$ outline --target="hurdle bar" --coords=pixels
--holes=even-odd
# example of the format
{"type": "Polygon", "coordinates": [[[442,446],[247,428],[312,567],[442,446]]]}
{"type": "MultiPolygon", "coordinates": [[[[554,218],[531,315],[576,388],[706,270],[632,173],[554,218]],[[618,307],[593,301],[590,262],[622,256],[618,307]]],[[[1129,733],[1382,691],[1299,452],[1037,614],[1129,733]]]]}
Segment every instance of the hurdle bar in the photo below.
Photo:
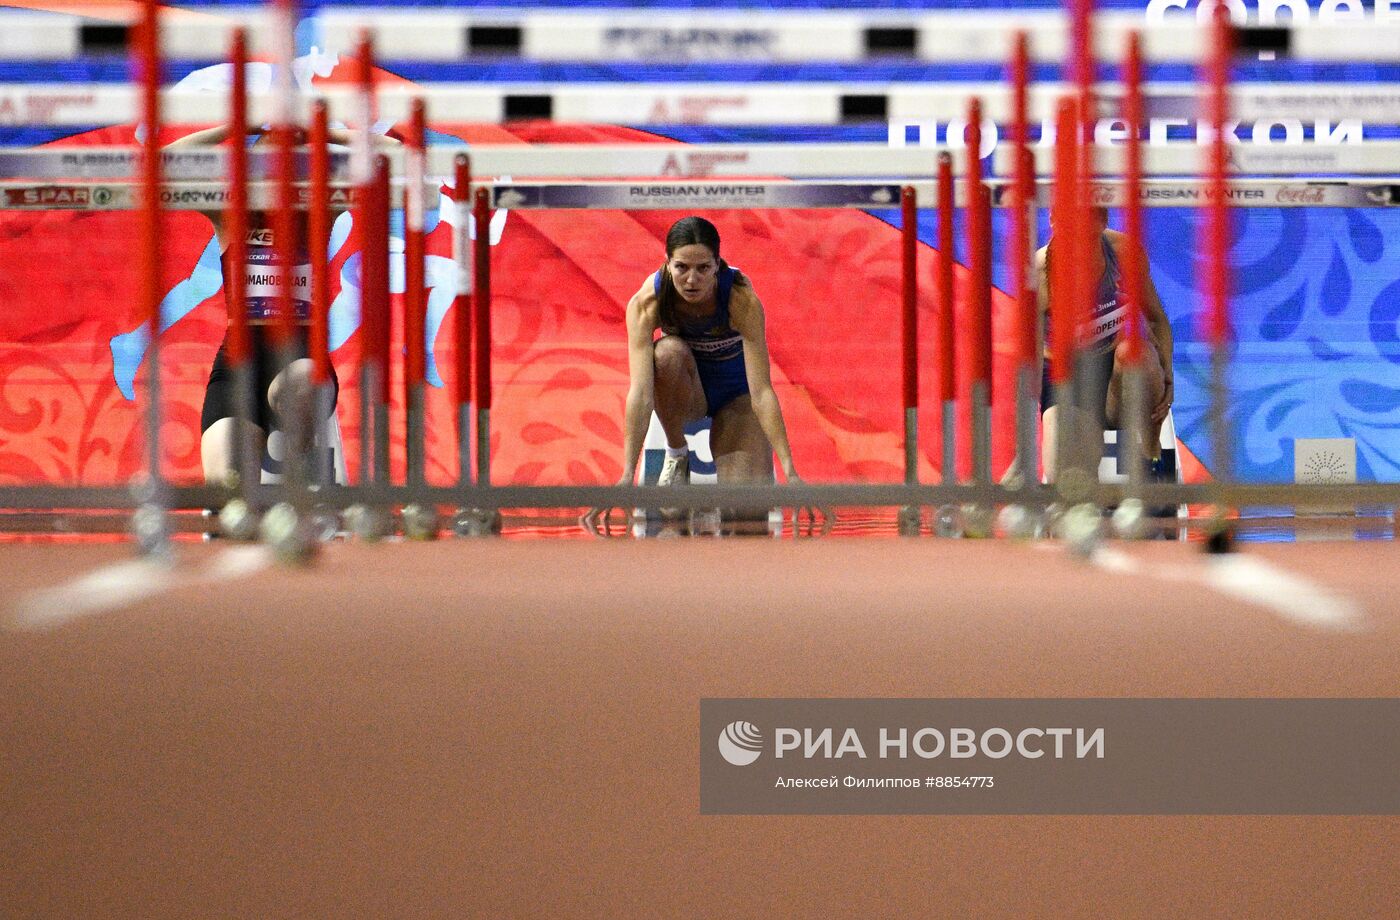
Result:
{"type": "MultiPolygon", "coordinates": [[[[958,175],[966,172],[968,156],[962,148],[891,147],[878,144],[762,144],[509,145],[433,146],[427,150],[426,174],[444,178],[454,175],[456,154],[470,152],[475,175],[581,179],[671,177],[677,180],[757,177],[873,179],[886,178],[899,184],[929,176],[939,151],[948,148],[958,175]]],[[[1228,145],[1227,171],[1233,176],[1296,176],[1303,182],[1322,175],[1339,178],[1394,176],[1400,163],[1400,141],[1374,140],[1358,144],[1228,145]]],[[[115,180],[136,178],[139,156],[126,147],[92,147],[84,148],[0,148],[0,180],[31,179],[115,180]]],[[[1190,178],[1202,174],[1207,149],[1205,144],[1182,142],[1143,148],[1143,176],[1190,178]]],[[[162,150],[163,175],[170,181],[222,180],[227,174],[227,152],[218,148],[162,150]]],[[[1126,147],[1098,145],[1095,152],[1095,176],[1107,177],[1125,174],[1126,147]]],[[[272,160],[266,152],[252,151],[249,156],[250,180],[270,179],[272,160]]],[[[352,178],[349,153],[332,152],[330,166],[332,183],[352,178]]],[[[1054,151],[1035,146],[1031,153],[1038,176],[1050,175],[1054,151]]],[[[1010,176],[1014,168],[1013,152],[1000,148],[993,157],[995,175],[1010,176]]],[[[404,150],[385,151],[395,175],[403,174],[404,150]]],[[[297,154],[298,176],[309,172],[305,153],[297,154]]]]}
{"type": "MultiPolygon", "coordinates": [[[[1373,140],[1362,143],[1293,145],[1230,143],[1227,136],[1226,173],[1232,176],[1356,176],[1393,174],[1400,162],[1400,141],[1373,140]]],[[[1162,145],[1148,145],[1143,150],[1142,170],[1145,176],[1196,176],[1205,173],[1208,162],[1208,143],[1174,142],[1162,145]]],[[[1119,176],[1126,173],[1126,146],[1096,145],[1093,167],[1095,176],[1119,176]]],[[[1049,175],[1053,170],[1053,150],[1038,146],[1032,149],[1037,175],[1049,175]]],[[[998,150],[994,156],[997,174],[1008,174],[1012,166],[1009,150],[998,150]]]]}
{"type": "MultiPolygon", "coordinates": [[[[422,97],[437,121],[448,123],[502,123],[526,120],[643,126],[693,124],[773,126],[884,123],[896,126],[960,120],[970,94],[984,99],[984,116],[995,123],[1009,123],[1014,115],[1014,92],[1005,83],[993,81],[939,82],[915,83],[603,83],[586,85],[551,83],[434,83],[384,86],[377,90],[382,117],[398,123],[410,119],[413,100],[422,97]]],[[[1400,89],[1365,83],[1282,84],[1242,81],[1229,89],[1234,116],[1247,122],[1288,118],[1320,120],[1362,119],[1383,125],[1400,122],[1400,89]]],[[[130,86],[112,84],[0,83],[0,126],[92,127],[140,120],[140,91],[130,86]]],[[[219,123],[226,104],[221,93],[173,87],[160,91],[166,118],[172,124],[219,123]]],[[[1197,87],[1192,82],[1159,81],[1142,84],[1149,117],[1195,120],[1198,113],[1197,87]]],[[[355,88],[320,85],[297,101],[297,116],[307,119],[314,100],[325,100],[332,119],[358,124],[358,92],[355,88]]],[[[1043,81],[1028,89],[1028,117],[1042,123],[1053,120],[1054,100],[1069,87],[1061,81],[1043,81]]],[[[1113,83],[1095,84],[1098,118],[1122,117],[1122,90],[1113,83]]],[[[249,93],[250,118],[259,124],[273,119],[279,102],[271,93],[249,93]]]]}
{"type": "MultiPolygon", "coordinates": [[[[491,209],[534,210],[592,209],[647,210],[772,208],[892,210],[900,206],[901,184],[889,182],[852,182],[815,180],[682,183],[655,180],[542,183],[492,180],[475,182],[476,187],[486,188],[491,209]]],[[[1232,179],[1226,194],[1231,208],[1387,208],[1400,206],[1400,176],[1385,177],[1340,177],[1333,179],[1232,179]]],[[[43,183],[0,180],[0,210],[23,211],[75,210],[92,211],[136,210],[140,193],[128,184],[83,182],[43,183]]],[[[1143,179],[1139,199],[1145,208],[1204,208],[1212,201],[1207,183],[1199,179],[1143,179]]],[[[160,195],[163,207],[173,211],[216,211],[231,205],[231,193],[222,183],[210,182],[167,182],[160,195]]],[[[1093,205],[1124,208],[1128,200],[1124,180],[1096,179],[1090,188],[1093,205]]],[[[903,183],[913,190],[917,208],[934,208],[939,204],[938,184],[927,180],[903,183]]],[[[1012,179],[986,180],[993,208],[1012,209],[1012,179]]],[[[266,181],[248,185],[248,206],[256,210],[273,206],[276,188],[266,181]]],[[[363,194],[347,181],[328,185],[337,207],[354,206],[363,194]]],[[[1042,179],[1035,183],[1035,205],[1049,207],[1053,181],[1042,179]]],[[[400,208],[407,197],[406,182],[394,181],[391,204],[400,208]]],[[[296,207],[307,207],[313,192],[299,182],[296,207]]],[[[966,187],[952,191],[952,206],[966,207],[966,187]]],[[[441,193],[441,185],[430,179],[423,193],[441,193]]]]}
{"type": "MultiPolygon", "coordinates": [[[[686,11],[454,9],[383,10],[367,9],[324,9],[312,14],[326,48],[352,48],[362,29],[374,31],[383,59],[394,61],[451,62],[484,57],[541,61],[792,62],[851,62],[896,60],[967,63],[1007,60],[1015,32],[1027,32],[1039,62],[1060,62],[1072,54],[1064,15],[1052,10],[1019,10],[996,13],[956,10],[813,10],[774,12],[759,10],[708,10],[702,26],[686,11]]],[[[1260,56],[1325,61],[1400,60],[1400,23],[1393,14],[1362,16],[1353,21],[1262,21],[1248,27],[1251,49],[1260,56]]],[[[98,17],[10,9],[0,14],[0,59],[62,62],[124,50],[134,18],[115,8],[98,17]]],[[[159,47],[166,58],[192,61],[215,60],[235,27],[247,29],[253,54],[271,54],[279,37],[276,17],[265,9],[223,9],[207,14],[180,11],[170,17],[159,47]]],[[[1156,60],[1199,62],[1209,30],[1190,16],[1178,15],[1153,24],[1146,36],[1144,53],[1156,60]]],[[[1094,54],[1119,53],[1129,30],[1143,25],[1142,13],[1112,10],[1099,15],[1094,54]]]]}
{"type": "MultiPolygon", "coordinates": [[[[1059,500],[1054,488],[1010,489],[994,484],[813,484],[802,482],[782,485],[562,486],[491,485],[483,486],[336,485],[317,495],[318,504],[341,509],[364,503],[395,504],[420,503],[490,509],[535,508],[677,508],[701,511],[719,506],[751,511],[777,507],[888,507],[975,503],[987,505],[1012,503],[1042,507],[1059,500]]],[[[1211,483],[1145,483],[1135,494],[1148,504],[1221,503],[1234,507],[1314,505],[1318,504],[1392,508],[1400,505],[1400,483],[1283,484],[1211,483]]],[[[124,486],[24,485],[0,487],[0,508],[5,511],[100,510],[134,510],[142,500],[124,486]]],[[[195,510],[221,504],[236,494],[225,487],[209,485],[168,485],[167,494],[170,508],[195,510]]],[[[1092,499],[1102,505],[1114,505],[1128,496],[1127,485],[1106,483],[1093,487],[1092,499]]],[[[257,484],[251,489],[256,501],[272,504],[282,492],[277,484],[257,484]]]]}
{"type": "MultiPolygon", "coordinates": [[[[452,177],[458,153],[470,153],[474,174],[481,176],[520,175],[541,178],[709,177],[872,178],[904,179],[930,176],[937,151],[924,148],[897,148],[875,143],[806,144],[760,143],[752,144],[605,144],[433,145],[426,150],[425,172],[431,176],[452,177]]],[[[96,146],[79,148],[0,148],[0,178],[128,179],[136,177],[137,156],[127,147],[96,146]]],[[[227,165],[227,151],[212,148],[164,150],[161,159],[166,178],[173,181],[223,179],[227,165]]],[[[336,151],[330,157],[330,181],[359,181],[353,170],[353,153],[336,151]]],[[[249,155],[250,180],[270,179],[274,160],[266,152],[254,150],[249,155]]],[[[407,154],[400,147],[384,151],[394,175],[403,175],[407,154]]],[[[959,150],[952,151],[959,172],[966,168],[966,153],[959,150]]],[[[298,157],[298,175],[306,175],[305,154],[298,157]]]]}

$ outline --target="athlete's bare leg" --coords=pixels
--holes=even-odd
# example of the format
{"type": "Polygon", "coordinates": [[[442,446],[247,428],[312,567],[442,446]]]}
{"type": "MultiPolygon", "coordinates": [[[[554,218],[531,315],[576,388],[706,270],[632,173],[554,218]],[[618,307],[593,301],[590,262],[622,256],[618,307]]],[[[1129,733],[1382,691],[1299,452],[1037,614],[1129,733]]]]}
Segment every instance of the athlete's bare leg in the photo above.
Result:
{"type": "Polygon", "coordinates": [[[686,446],[684,431],[685,425],[704,417],[707,411],[706,401],[693,354],[687,344],[677,336],[666,335],[654,343],[654,409],[665,433],[668,445],[674,449],[686,446]]]}
{"type": "Polygon", "coordinates": [[[771,447],[753,410],[750,396],[746,394],[735,399],[722,408],[714,418],[711,430],[711,448],[719,481],[737,483],[768,483],[774,480],[773,456],[771,447]]]}
{"type": "MultiPolygon", "coordinates": [[[[712,420],[710,443],[719,482],[736,484],[753,483],[768,484],[775,480],[772,448],[753,410],[750,396],[746,394],[731,401],[721,409],[712,420]]],[[[768,533],[768,509],[742,511],[725,511],[726,528],[730,533],[764,535],[768,533]]]]}
{"type": "MultiPolygon", "coordinates": [[[[1142,362],[1144,381],[1143,429],[1146,437],[1146,456],[1150,461],[1160,456],[1160,422],[1153,422],[1150,413],[1165,393],[1165,378],[1155,343],[1149,338],[1145,338],[1142,362]]],[[[1126,419],[1122,419],[1122,372],[1126,364],[1126,343],[1120,341],[1115,349],[1113,371],[1107,394],[1105,410],[1108,423],[1111,428],[1123,429],[1126,419]]]]}
{"type": "Polygon", "coordinates": [[[1058,482],[1063,470],[1082,469],[1092,476],[1096,474],[1102,453],[1103,429],[1095,415],[1074,406],[1056,404],[1047,408],[1042,415],[1041,453],[1048,481],[1058,482]],[[1072,426],[1068,445],[1069,455],[1061,458],[1059,450],[1059,430],[1062,425],[1072,426]]]}
{"type": "Polygon", "coordinates": [[[260,469],[266,442],[266,434],[262,428],[250,422],[240,422],[237,418],[227,417],[215,421],[201,436],[201,458],[205,481],[211,484],[227,484],[230,480],[228,475],[236,469],[236,456],[231,438],[237,433],[242,440],[245,456],[251,458],[256,468],[260,469]]]}
{"type": "Polygon", "coordinates": [[[268,388],[268,403],[278,419],[278,426],[288,438],[294,432],[299,434],[300,444],[289,444],[289,450],[296,453],[306,454],[314,440],[314,389],[311,381],[312,361],[308,357],[292,361],[274,377],[268,388]]]}

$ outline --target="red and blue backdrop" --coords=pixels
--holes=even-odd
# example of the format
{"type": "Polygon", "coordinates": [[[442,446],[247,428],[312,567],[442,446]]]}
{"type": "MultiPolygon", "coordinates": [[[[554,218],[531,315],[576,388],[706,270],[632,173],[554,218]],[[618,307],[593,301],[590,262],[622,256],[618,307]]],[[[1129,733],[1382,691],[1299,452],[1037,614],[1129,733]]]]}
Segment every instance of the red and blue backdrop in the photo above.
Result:
{"type": "MultiPolygon", "coordinates": [[[[1400,215],[1381,209],[1240,209],[1236,225],[1231,425],[1237,437],[1237,473],[1249,480],[1290,481],[1294,437],[1354,437],[1360,479],[1400,480],[1400,215]]],[[[672,212],[530,211],[498,216],[493,230],[494,356],[493,470],[496,481],[547,484],[612,482],[620,473],[622,407],[626,384],[622,307],[660,260],[672,212]]],[[[149,333],[139,319],[134,213],[0,212],[0,482],[121,483],[142,469],[140,394],[144,391],[149,333]]],[[[800,469],[808,479],[831,481],[897,481],[902,475],[899,351],[899,218],[897,212],[713,211],[728,259],[751,275],[767,310],[773,366],[800,469]]],[[[165,238],[163,361],[166,471],[180,478],[198,479],[198,421],[205,379],[226,324],[217,255],[206,218],[172,213],[165,238]]],[[[546,64],[493,60],[455,64],[383,63],[381,78],[393,81],[521,81],[807,80],[860,82],[1000,79],[1000,67],[886,62],[856,65],[736,65],[546,64]]],[[[1190,479],[1208,475],[1212,453],[1205,422],[1208,352],[1196,335],[1199,212],[1156,208],[1146,224],[1152,269],[1175,332],[1176,422],[1190,479]]],[[[433,123],[432,144],[627,143],[678,144],[727,141],[885,141],[884,124],[802,128],[633,128],[524,122],[502,125],[433,123]]],[[[450,230],[435,211],[429,218],[429,476],[448,482],[457,467],[449,380],[453,371],[450,230]]],[[[348,215],[338,222],[332,248],[336,303],[332,313],[332,354],[343,384],[340,419],[352,468],[357,454],[358,242],[348,215]]],[[[934,477],[940,452],[933,381],[935,220],[925,213],[921,225],[922,472],[934,477]]],[[[96,58],[52,64],[0,64],[0,82],[126,82],[125,61],[96,58]]],[[[0,126],[0,144],[55,145],[132,144],[133,125],[94,125],[80,130],[0,126]]],[[[1274,64],[1269,79],[1367,81],[1400,78],[1400,67],[1274,64]]],[[[350,80],[350,68],[317,42],[314,17],[298,30],[299,49],[313,84],[350,80]]],[[[995,368],[996,465],[1010,460],[1010,347],[997,346],[995,368]]],[[[997,265],[994,326],[999,341],[1008,341],[1011,318],[1006,268],[997,265]]],[[[218,83],[220,67],[171,62],[168,80],[218,83]]],[[[1187,69],[1163,64],[1148,79],[1189,79],[1187,69]]],[[[219,16],[219,1],[178,4],[219,16]]],[[[1000,213],[995,226],[1000,252],[1007,227],[1000,213]]],[[[903,6],[977,6],[949,0],[903,6]]],[[[170,139],[198,126],[170,126],[170,139]]],[[[1041,67],[1037,78],[1057,77],[1057,68],[1041,67]]],[[[61,3],[6,3],[52,9],[61,3]]]]}

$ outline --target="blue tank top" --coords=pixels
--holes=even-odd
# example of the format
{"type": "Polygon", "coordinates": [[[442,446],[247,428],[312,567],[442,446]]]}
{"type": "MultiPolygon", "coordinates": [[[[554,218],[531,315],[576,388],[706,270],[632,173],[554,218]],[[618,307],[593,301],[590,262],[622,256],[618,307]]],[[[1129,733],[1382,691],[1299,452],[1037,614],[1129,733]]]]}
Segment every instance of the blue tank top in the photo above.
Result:
{"type": "MultiPolygon", "coordinates": [[[[1126,321],[1126,306],[1121,295],[1121,267],[1117,256],[1106,235],[1100,237],[1104,258],[1104,270],[1098,281],[1094,294],[1094,302],[1085,336],[1085,348],[1094,352],[1110,350],[1115,344],[1117,334],[1126,321]]],[[[1048,342],[1050,319],[1047,315],[1046,325],[1048,342]]]]}
{"type": "Polygon", "coordinates": [[[1105,350],[1113,346],[1118,332],[1126,321],[1126,305],[1121,295],[1121,268],[1116,254],[1106,235],[1100,237],[1106,266],[1097,286],[1087,339],[1088,348],[1096,350],[1105,350]]]}
{"type": "MultiPolygon", "coordinates": [[[[743,337],[731,327],[729,315],[730,294],[739,269],[725,265],[718,272],[716,295],[716,310],[708,317],[695,320],[676,314],[677,325],[672,328],[663,322],[661,330],[667,334],[677,335],[689,345],[696,360],[718,362],[743,356],[743,337]]],[[[659,298],[662,288],[662,273],[658,270],[653,276],[654,291],[659,298]]]]}

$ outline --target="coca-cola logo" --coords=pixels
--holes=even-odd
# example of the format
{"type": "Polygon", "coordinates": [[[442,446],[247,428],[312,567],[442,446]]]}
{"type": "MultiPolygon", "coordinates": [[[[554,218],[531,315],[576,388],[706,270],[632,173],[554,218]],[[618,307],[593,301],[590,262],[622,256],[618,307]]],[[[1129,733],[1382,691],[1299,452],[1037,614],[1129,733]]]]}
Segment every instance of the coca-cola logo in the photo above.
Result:
{"type": "Polygon", "coordinates": [[[1281,186],[1275,190],[1275,202],[1283,204],[1323,204],[1325,199],[1323,188],[1312,186],[1295,187],[1287,186],[1281,186]]]}

